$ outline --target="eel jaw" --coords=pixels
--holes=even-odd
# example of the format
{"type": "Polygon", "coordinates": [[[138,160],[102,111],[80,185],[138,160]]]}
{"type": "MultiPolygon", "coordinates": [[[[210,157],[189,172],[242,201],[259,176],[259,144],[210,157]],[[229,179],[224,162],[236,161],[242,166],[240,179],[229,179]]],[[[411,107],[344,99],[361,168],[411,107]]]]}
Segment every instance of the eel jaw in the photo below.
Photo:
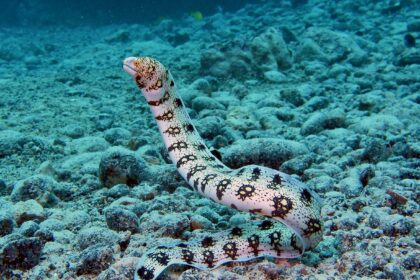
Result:
{"type": "Polygon", "coordinates": [[[125,59],[124,59],[123,63],[123,67],[124,71],[128,73],[134,80],[138,74],[136,70],[133,62],[138,58],[134,57],[129,57],[125,59]]]}

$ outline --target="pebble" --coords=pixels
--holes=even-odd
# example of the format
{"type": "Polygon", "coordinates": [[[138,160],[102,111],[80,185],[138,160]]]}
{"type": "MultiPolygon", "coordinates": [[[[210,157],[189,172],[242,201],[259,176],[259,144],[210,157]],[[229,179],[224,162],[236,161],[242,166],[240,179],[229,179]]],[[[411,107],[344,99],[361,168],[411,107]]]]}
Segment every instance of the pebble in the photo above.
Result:
{"type": "Polygon", "coordinates": [[[223,110],[226,108],[225,107],[217,101],[212,98],[205,96],[198,96],[192,100],[192,108],[198,112],[199,112],[205,109],[210,110],[217,110],[215,109],[223,110]]]}
{"type": "Polygon", "coordinates": [[[37,202],[36,200],[30,199],[31,200],[21,201],[18,202],[13,206],[16,223],[19,225],[27,221],[32,221],[41,222],[46,218],[46,214],[42,205],[37,202]]]}
{"type": "Polygon", "coordinates": [[[203,118],[198,121],[197,124],[198,129],[201,136],[206,139],[212,139],[219,135],[223,135],[223,129],[226,125],[224,120],[221,118],[217,116],[209,116],[204,118],[203,118]]]}
{"type": "Polygon", "coordinates": [[[10,187],[9,189],[5,181],[1,179],[0,180],[0,196],[2,196],[9,195],[11,191],[10,187]]]}
{"type": "Polygon", "coordinates": [[[110,229],[118,231],[130,231],[133,233],[139,232],[139,221],[137,216],[132,212],[120,207],[111,206],[104,209],[104,213],[107,225],[110,229]]]}
{"type": "Polygon", "coordinates": [[[330,58],[324,53],[319,45],[313,40],[309,38],[303,38],[300,43],[296,51],[295,57],[295,61],[299,62],[304,63],[308,61],[329,62],[330,58]]]}
{"type": "Polygon", "coordinates": [[[353,198],[358,197],[360,193],[363,189],[363,186],[358,179],[359,178],[353,177],[347,177],[340,181],[339,184],[340,191],[348,198],[353,198]]]}
{"type": "Polygon", "coordinates": [[[155,198],[151,202],[147,211],[158,210],[170,212],[180,212],[189,211],[191,208],[191,203],[181,194],[177,194],[175,193],[170,196],[165,195],[161,195],[155,198]]]}
{"type": "MultiPolygon", "coordinates": [[[[92,218],[91,215],[90,215],[83,210],[74,210],[72,211],[64,211],[62,214],[58,215],[58,218],[61,218],[61,216],[65,216],[62,219],[63,224],[65,228],[71,231],[77,232],[82,227],[90,222],[92,218]]],[[[50,218],[54,218],[54,215],[51,215],[50,218]]]]}
{"type": "Polygon", "coordinates": [[[316,134],[326,129],[332,129],[340,127],[344,127],[346,124],[345,119],[346,121],[345,112],[341,109],[337,109],[327,112],[317,112],[311,115],[311,117],[302,125],[301,132],[302,135],[316,134]]]}
{"type": "Polygon", "coordinates": [[[117,184],[110,188],[107,193],[108,196],[114,198],[119,198],[127,195],[130,193],[130,189],[127,185],[123,184],[117,184]]]}
{"type": "Polygon", "coordinates": [[[361,145],[364,149],[362,155],[362,160],[369,162],[378,163],[376,162],[382,161],[386,159],[390,156],[391,150],[390,150],[387,142],[381,139],[375,138],[368,138],[363,141],[362,141],[361,145]]]}
{"type": "Polygon", "coordinates": [[[359,224],[357,220],[357,215],[353,214],[348,214],[344,216],[337,219],[335,225],[336,223],[337,228],[342,230],[349,231],[354,230],[352,229],[357,229],[359,224]]]}
{"type": "Polygon", "coordinates": [[[240,102],[238,98],[227,91],[216,91],[211,94],[211,97],[227,108],[231,106],[236,106],[240,105],[240,102]]]}
{"type": "Polygon", "coordinates": [[[5,213],[1,213],[0,211],[0,237],[7,235],[13,232],[14,226],[14,220],[12,216],[5,213]]]}
{"type": "Polygon", "coordinates": [[[44,243],[54,241],[54,237],[53,232],[47,229],[41,228],[34,233],[34,237],[37,237],[40,241],[44,243]]]}
{"type": "Polygon", "coordinates": [[[409,219],[408,218],[401,215],[396,214],[394,215],[390,215],[386,220],[383,226],[383,230],[384,234],[389,236],[406,235],[410,233],[410,232],[414,227],[414,222],[409,219]]]}
{"type": "Polygon", "coordinates": [[[32,221],[27,221],[23,223],[22,223],[18,231],[18,233],[24,236],[29,237],[34,237],[35,232],[39,230],[40,226],[36,222],[32,221]]]}
{"type": "Polygon", "coordinates": [[[288,174],[292,174],[303,175],[305,170],[308,169],[315,160],[315,155],[313,154],[306,154],[308,155],[303,155],[297,156],[283,163],[280,167],[280,171],[284,172],[288,174]]]}
{"type": "Polygon", "coordinates": [[[280,96],[281,100],[284,100],[292,104],[297,107],[298,107],[304,104],[305,102],[305,100],[299,90],[295,88],[286,88],[281,90],[280,91],[280,96]]]}
{"type": "Polygon", "coordinates": [[[183,44],[187,43],[190,39],[190,35],[187,32],[183,31],[177,31],[175,32],[170,34],[167,38],[169,42],[170,42],[172,46],[176,47],[183,44]]]}
{"type": "MultiPolygon", "coordinates": [[[[182,178],[172,164],[164,164],[166,165],[153,166],[150,170],[150,178],[153,178],[153,183],[159,186],[160,191],[166,191],[172,194],[176,190],[180,183],[183,179],[182,178]]],[[[155,189],[150,188],[142,194],[142,198],[146,200],[150,200],[154,197],[155,189]]]]}
{"type": "Polygon", "coordinates": [[[208,95],[211,94],[212,90],[212,87],[210,83],[207,79],[203,78],[200,78],[196,80],[189,86],[192,88],[200,91],[208,95]]]}
{"type": "Polygon", "coordinates": [[[420,266],[420,259],[418,255],[418,253],[412,252],[407,255],[408,256],[403,257],[402,262],[401,262],[403,267],[407,269],[412,269],[419,268],[420,266]]]}
{"type": "Polygon", "coordinates": [[[137,185],[148,178],[149,172],[145,162],[131,151],[119,147],[115,147],[108,150],[102,157],[99,166],[99,179],[102,185],[108,188],[118,184],[125,184],[130,187],[137,185]]]}
{"type": "Polygon", "coordinates": [[[106,141],[113,145],[118,146],[118,145],[123,146],[127,145],[129,140],[131,136],[131,132],[128,130],[124,128],[118,127],[114,127],[116,128],[111,128],[106,130],[104,133],[104,137],[106,141]]]}
{"type": "Polygon", "coordinates": [[[229,219],[229,223],[232,227],[237,226],[239,226],[244,224],[248,222],[249,218],[250,218],[248,214],[244,213],[238,213],[234,215],[229,219]]]}
{"type": "Polygon", "coordinates": [[[105,38],[105,41],[108,43],[124,43],[129,41],[130,39],[130,33],[126,30],[118,30],[105,38]]]}
{"type": "Polygon", "coordinates": [[[56,232],[60,231],[65,230],[65,226],[64,222],[60,219],[49,217],[49,218],[39,224],[41,229],[56,232]]]}
{"type": "Polygon", "coordinates": [[[133,270],[136,266],[138,262],[138,258],[134,257],[124,257],[114,263],[107,269],[103,271],[98,275],[97,280],[112,280],[131,279],[133,274],[133,270]]]}
{"type": "Polygon", "coordinates": [[[410,48],[408,49],[407,49],[401,54],[396,58],[396,64],[399,66],[403,67],[415,64],[420,64],[420,52],[415,48],[410,48]]]}
{"type": "Polygon", "coordinates": [[[413,20],[407,23],[407,31],[410,32],[420,32],[420,20],[413,20]]]}
{"type": "Polygon", "coordinates": [[[400,269],[399,267],[394,264],[390,263],[389,263],[385,265],[384,270],[386,277],[392,280],[402,280],[406,279],[403,273],[400,269]]]}
{"type": "Polygon", "coordinates": [[[96,136],[88,136],[76,139],[75,139],[68,143],[68,144],[65,148],[66,152],[70,154],[79,154],[96,152],[105,150],[110,146],[109,144],[104,138],[96,136]]]}
{"type": "MultiPolygon", "coordinates": [[[[360,66],[366,63],[368,57],[366,52],[362,50],[355,40],[350,36],[342,32],[329,30],[328,28],[311,27],[307,29],[304,35],[305,38],[313,40],[317,47],[313,47],[316,52],[308,57],[316,58],[313,60],[325,61],[325,57],[331,64],[344,61],[344,60],[350,63],[354,66],[360,66]]],[[[298,56],[301,57],[308,53],[302,53],[298,56]]]]}
{"type": "Polygon", "coordinates": [[[303,106],[311,112],[316,111],[318,111],[325,108],[329,105],[330,101],[329,102],[328,98],[321,96],[317,96],[310,98],[303,106]]]}
{"type": "Polygon", "coordinates": [[[333,178],[327,175],[320,175],[322,176],[315,177],[306,182],[312,189],[318,193],[327,193],[331,191],[335,188],[335,182],[333,178]]]}
{"type": "Polygon", "coordinates": [[[207,206],[206,206],[198,208],[195,212],[195,214],[200,215],[206,218],[212,222],[212,223],[217,224],[220,220],[221,222],[222,218],[219,214],[214,211],[209,207],[207,206]]]}
{"type": "Polygon", "coordinates": [[[43,243],[37,238],[30,238],[22,237],[18,235],[12,235],[8,241],[3,243],[3,244],[0,248],[0,271],[3,271],[7,269],[15,269],[26,270],[31,268],[35,266],[39,263],[43,247],[43,243]]]}
{"type": "Polygon", "coordinates": [[[264,165],[276,169],[284,162],[300,155],[309,153],[308,149],[303,144],[294,141],[275,138],[261,138],[259,139],[254,139],[240,140],[229,146],[220,150],[222,154],[224,163],[233,168],[238,168],[243,166],[252,164],[259,165],[264,165]],[[243,147],[248,147],[247,149],[243,149],[243,147]]]}
{"type": "Polygon", "coordinates": [[[61,133],[71,138],[76,139],[82,137],[85,133],[85,131],[83,127],[77,124],[70,124],[68,125],[67,125],[60,130],[61,133]]]}
{"type": "Polygon", "coordinates": [[[111,128],[114,122],[114,118],[113,115],[104,113],[102,113],[97,116],[94,121],[95,125],[95,128],[100,131],[103,131],[107,129],[111,128]]]}
{"type": "Polygon", "coordinates": [[[286,44],[283,39],[281,32],[275,28],[271,27],[266,30],[265,32],[258,36],[253,39],[250,44],[250,47],[253,63],[258,69],[264,72],[269,71],[281,69],[288,69],[291,65],[291,55],[286,44]]]}
{"type": "Polygon", "coordinates": [[[352,126],[359,133],[371,135],[375,135],[379,132],[385,133],[389,133],[392,135],[398,135],[404,126],[400,120],[396,117],[392,115],[384,114],[375,114],[370,116],[365,117],[358,122],[352,126]]]}
{"type": "Polygon", "coordinates": [[[114,260],[112,247],[106,246],[100,244],[96,245],[86,248],[78,257],[78,262],[76,268],[76,272],[78,276],[85,274],[97,274],[111,265],[114,260]]]}
{"type": "Polygon", "coordinates": [[[244,85],[240,84],[236,84],[232,89],[232,94],[238,98],[238,99],[242,99],[244,97],[248,95],[249,91],[244,85]]]}
{"type": "Polygon", "coordinates": [[[264,72],[264,78],[268,81],[274,83],[282,83],[286,80],[286,76],[282,73],[278,71],[274,70],[272,70],[264,72]]]}
{"type": "Polygon", "coordinates": [[[24,143],[28,141],[25,135],[17,131],[9,130],[3,130],[1,131],[0,132],[0,158],[3,157],[16,153],[22,150],[22,145],[23,147],[24,143]]]}
{"type": "Polygon", "coordinates": [[[107,228],[95,226],[90,226],[92,227],[87,227],[80,230],[77,235],[76,242],[79,248],[83,250],[87,248],[96,244],[101,244],[105,245],[112,244],[117,244],[120,237],[116,232],[107,228]]]}
{"type": "Polygon", "coordinates": [[[190,220],[187,214],[183,213],[177,213],[161,214],[157,211],[152,211],[142,215],[141,220],[140,228],[143,230],[147,230],[153,232],[155,234],[160,235],[177,238],[181,236],[183,232],[189,229],[191,225],[190,220]]]}
{"type": "Polygon", "coordinates": [[[194,215],[191,216],[191,226],[192,230],[200,229],[205,230],[214,230],[214,225],[211,221],[204,217],[203,216],[194,214],[194,215]]]}
{"type": "Polygon", "coordinates": [[[28,200],[33,199],[43,206],[53,205],[58,202],[58,199],[53,192],[55,185],[57,184],[53,178],[47,176],[41,175],[35,175],[26,179],[16,182],[14,186],[13,190],[11,194],[11,200],[15,202],[28,200]]]}

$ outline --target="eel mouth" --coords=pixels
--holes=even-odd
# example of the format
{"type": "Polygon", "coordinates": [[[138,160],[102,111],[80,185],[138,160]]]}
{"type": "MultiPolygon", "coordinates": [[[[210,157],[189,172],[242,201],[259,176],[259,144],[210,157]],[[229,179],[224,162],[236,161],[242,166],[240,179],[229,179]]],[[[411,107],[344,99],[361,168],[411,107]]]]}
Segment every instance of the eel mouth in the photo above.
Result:
{"type": "Polygon", "coordinates": [[[133,61],[137,59],[134,57],[129,57],[125,59],[124,59],[123,63],[123,67],[124,71],[128,73],[128,74],[134,78],[135,78],[137,74],[137,70],[136,72],[133,61]]]}

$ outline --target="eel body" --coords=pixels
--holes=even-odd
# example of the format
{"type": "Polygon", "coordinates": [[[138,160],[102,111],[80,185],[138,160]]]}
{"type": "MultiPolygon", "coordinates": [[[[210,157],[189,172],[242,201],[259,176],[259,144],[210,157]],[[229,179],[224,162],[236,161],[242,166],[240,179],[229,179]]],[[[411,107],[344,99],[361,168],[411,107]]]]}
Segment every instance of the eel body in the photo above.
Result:
{"type": "Polygon", "coordinates": [[[243,261],[266,256],[281,258],[294,258],[315,247],[322,240],[321,202],[318,196],[301,182],[287,174],[265,167],[253,165],[235,169],[228,168],[211,153],[193,125],[176,90],[176,86],[170,71],[156,60],[148,57],[129,57],[123,61],[123,68],[134,80],[146,99],[157,122],[161,135],[171,159],[180,174],[196,192],[214,201],[236,209],[266,216],[265,220],[258,220],[217,233],[212,233],[201,239],[153,248],[141,257],[135,272],[135,279],[156,279],[164,269],[173,264],[185,264],[201,269],[212,269],[224,263],[234,261],[243,261]]]}

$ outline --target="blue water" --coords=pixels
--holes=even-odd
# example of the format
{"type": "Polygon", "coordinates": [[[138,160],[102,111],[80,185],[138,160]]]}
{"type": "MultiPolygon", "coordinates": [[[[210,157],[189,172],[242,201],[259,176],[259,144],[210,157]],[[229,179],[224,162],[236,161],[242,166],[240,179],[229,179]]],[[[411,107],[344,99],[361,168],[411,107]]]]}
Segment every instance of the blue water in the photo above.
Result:
{"type": "Polygon", "coordinates": [[[186,242],[262,218],[224,206],[200,195],[181,178],[172,164],[148,105],[132,80],[122,69],[122,59],[132,56],[151,56],[170,69],[183,102],[198,132],[216,156],[232,169],[251,164],[266,166],[294,176],[305,183],[322,198],[323,241],[314,249],[293,260],[262,259],[229,265],[210,271],[194,270],[187,266],[170,267],[160,279],[419,279],[420,104],[420,5],[418,1],[311,0],[305,1],[204,1],[100,1],[0,0],[0,279],[133,279],[138,260],[149,249],[160,245],[186,242]]]}
{"type": "Polygon", "coordinates": [[[93,25],[135,23],[149,24],[161,17],[173,17],[178,18],[184,14],[194,11],[200,11],[207,15],[213,14],[219,10],[230,11],[235,11],[247,4],[258,2],[255,0],[233,0],[223,1],[219,0],[213,1],[200,0],[196,1],[169,1],[171,0],[157,1],[152,0],[144,1],[101,1],[97,0],[89,1],[51,1],[45,0],[41,1],[23,0],[12,1],[2,0],[0,3],[2,10],[0,13],[0,24],[5,26],[28,25],[32,26],[59,25],[93,25]]]}

